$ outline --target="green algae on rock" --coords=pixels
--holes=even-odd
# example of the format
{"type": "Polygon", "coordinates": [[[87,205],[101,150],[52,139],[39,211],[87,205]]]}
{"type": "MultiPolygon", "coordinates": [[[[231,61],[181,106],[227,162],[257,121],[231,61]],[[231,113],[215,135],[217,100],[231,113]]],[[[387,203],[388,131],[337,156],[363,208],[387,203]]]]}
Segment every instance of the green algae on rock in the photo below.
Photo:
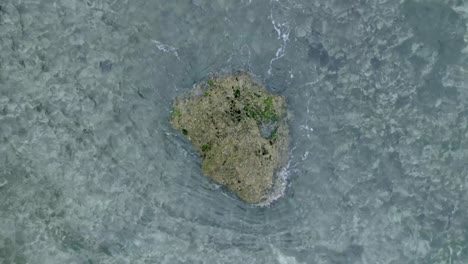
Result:
{"type": "Polygon", "coordinates": [[[170,121],[173,127],[181,131],[192,143],[199,152],[202,158],[202,173],[216,182],[225,186],[243,200],[249,203],[256,204],[265,200],[272,189],[274,184],[275,174],[284,163],[287,151],[288,133],[286,118],[286,104],[284,98],[267,92],[263,86],[257,83],[246,73],[237,73],[230,75],[213,78],[202,84],[196,84],[191,95],[183,98],[178,98],[174,101],[172,115],[170,121]]]}

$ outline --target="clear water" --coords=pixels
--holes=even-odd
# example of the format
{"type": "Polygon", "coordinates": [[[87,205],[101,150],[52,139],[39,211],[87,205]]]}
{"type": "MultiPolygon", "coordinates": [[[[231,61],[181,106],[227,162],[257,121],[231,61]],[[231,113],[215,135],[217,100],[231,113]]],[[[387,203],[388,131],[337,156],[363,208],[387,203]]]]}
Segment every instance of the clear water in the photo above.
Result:
{"type": "Polygon", "coordinates": [[[468,263],[468,2],[463,0],[405,1],[379,0],[299,0],[269,1],[185,0],[171,1],[87,0],[45,1],[1,0],[0,8],[0,263],[169,263],[262,263],[285,264],[307,263],[330,264],[468,263]],[[252,207],[244,204],[200,174],[200,159],[186,140],[169,126],[171,99],[190,90],[193,84],[216,72],[229,72],[239,69],[248,69],[272,91],[286,96],[289,103],[291,135],[288,187],[284,196],[268,207],[252,207]]]}

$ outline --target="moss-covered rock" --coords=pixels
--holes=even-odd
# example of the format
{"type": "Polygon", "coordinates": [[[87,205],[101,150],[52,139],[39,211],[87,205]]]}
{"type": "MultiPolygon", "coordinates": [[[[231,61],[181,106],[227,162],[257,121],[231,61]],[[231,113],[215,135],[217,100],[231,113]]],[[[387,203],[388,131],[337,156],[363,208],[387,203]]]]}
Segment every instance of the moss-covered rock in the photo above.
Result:
{"type": "Polygon", "coordinates": [[[192,95],[174,100],[172,115],[170,120],[173,127],[181,131],[192,143],[202,156],[202,170],[204,174],[218,183],[224,185],[248,203],[256,204],[265,200],[271,190],[276,172],[283,164],[287,153],[288,131],[286,119],[286,107],[284,98],[267,92],[264,87],[257,83],[246,73],[237,73],[232,75],[209,79],[206,83],[196,85],[192,95]]]}

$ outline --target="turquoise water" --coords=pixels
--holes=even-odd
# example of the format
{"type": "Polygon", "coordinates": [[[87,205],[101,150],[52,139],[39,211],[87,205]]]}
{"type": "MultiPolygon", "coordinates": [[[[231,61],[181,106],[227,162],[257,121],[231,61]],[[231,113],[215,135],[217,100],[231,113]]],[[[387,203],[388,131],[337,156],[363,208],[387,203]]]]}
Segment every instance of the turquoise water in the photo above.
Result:
{"type": "Polygon", "coordinates": [[[152,1],[98,0],[36,1],[2,0],[0,6],[0,263],[168,263],[216,263],[331,264],[468,263],[468,3],[464,1],[315,0],[253,1],[204,0],[152,1]],[[248,70],[271,91],[285,96],[289,104],[291,140],[287,187],[283,196],[267,207],[252,207],[241,202],[228,192],[201,175],[199,158],[189,143],[168,124],[172,99],[189,91],[194,83],[205,80],[210,74],[231,72],[239,69],[248,70]]]}

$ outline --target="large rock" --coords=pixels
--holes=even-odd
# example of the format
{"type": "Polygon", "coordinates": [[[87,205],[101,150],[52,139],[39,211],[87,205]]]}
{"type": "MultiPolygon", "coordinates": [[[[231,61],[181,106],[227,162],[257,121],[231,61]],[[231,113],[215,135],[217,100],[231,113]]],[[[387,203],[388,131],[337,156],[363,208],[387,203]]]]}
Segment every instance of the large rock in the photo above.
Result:
{"type": "Polygon", "coordinates": [[[243,200],[249,203],[255,204],[264,201],[272,189],[276,172],[284,163],[287,151],[288,133],[286,118],[286,107],[284,98],[267,92],[264,87],[257,83],[246,73],[237,73],[232,75],[213,78],[202,84],[197,84],[191,95],[174,100],[171,124],[190,140],[202,157],[202,170],[204,174],[218,183],[226,186],[243,200]]]}

